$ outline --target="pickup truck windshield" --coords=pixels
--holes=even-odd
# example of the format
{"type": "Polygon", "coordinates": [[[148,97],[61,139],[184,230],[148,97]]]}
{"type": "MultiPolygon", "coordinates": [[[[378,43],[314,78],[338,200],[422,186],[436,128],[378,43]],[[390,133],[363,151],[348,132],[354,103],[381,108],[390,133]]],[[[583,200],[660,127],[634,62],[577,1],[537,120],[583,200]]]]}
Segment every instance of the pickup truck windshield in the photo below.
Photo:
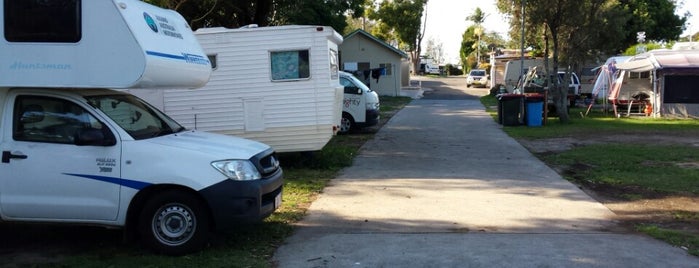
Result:
{"type": "Polygon", "coordinates": [[[100,96],[92,96],[86,97],[89,104],[95,108],[101,110],[136,140],[146,139],[165,135],[179,132],[184,130],[185,128],[155,108],[135,97],[130,95],[102,95],[100,96]]]}

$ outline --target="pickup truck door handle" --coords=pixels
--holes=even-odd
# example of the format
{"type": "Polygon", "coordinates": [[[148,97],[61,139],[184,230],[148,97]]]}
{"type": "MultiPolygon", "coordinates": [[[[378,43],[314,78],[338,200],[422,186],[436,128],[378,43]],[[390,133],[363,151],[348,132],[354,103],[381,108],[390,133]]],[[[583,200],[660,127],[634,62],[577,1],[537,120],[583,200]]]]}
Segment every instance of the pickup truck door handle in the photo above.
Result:
{"type": "Polygon", "coordinates": [[[27,157],[27,155],[17,154],[13,154],[9,151],[3,151],[2,154],[2,163],[9,163],[10,161],[10,159],[26,159],[27,157]]]}

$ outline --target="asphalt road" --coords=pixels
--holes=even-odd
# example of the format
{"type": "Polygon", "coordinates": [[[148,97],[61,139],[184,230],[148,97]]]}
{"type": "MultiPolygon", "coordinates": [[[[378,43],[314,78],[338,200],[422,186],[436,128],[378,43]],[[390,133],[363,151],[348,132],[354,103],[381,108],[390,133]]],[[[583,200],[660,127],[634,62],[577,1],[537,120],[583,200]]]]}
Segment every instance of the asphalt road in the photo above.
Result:
{"type": "Polygon", "coordinates": [[[273,260],[276,267],[699,267],[699,259],[665,243],[624,229],[618,226],[611,211],[562,178],[502,131],[501,127],[485,112],[477,97],[487,93],[488,89],[467,89],[459,77],[440,79],[426,79],[421,83],[425,89],[424,98],[413,101],[398,113],[361,149],[352,166],[342,170],[310,207],[306,217],[297,224],[296,232],[276,251],[273,260]]]}

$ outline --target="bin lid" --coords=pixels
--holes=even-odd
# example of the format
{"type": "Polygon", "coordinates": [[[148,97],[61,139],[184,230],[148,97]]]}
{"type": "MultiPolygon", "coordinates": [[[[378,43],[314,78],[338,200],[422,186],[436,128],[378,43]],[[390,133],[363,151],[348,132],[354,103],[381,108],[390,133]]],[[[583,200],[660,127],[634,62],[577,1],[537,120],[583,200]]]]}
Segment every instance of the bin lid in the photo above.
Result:
{"type": "Polygon", "coordinates": [[[531,102],[541,102],[544,100],[544,96],[543,94],[535,93],[527,93],[529,94],[525,94],[525,100],[531,102]]]}
{"type": "Polygon", "coordinates": [[[520,99],[526,97],[522,94],[514,94],[508,93],[506,94],[498,94],[497,97],[500,100],[505,100],[520,99]]]}

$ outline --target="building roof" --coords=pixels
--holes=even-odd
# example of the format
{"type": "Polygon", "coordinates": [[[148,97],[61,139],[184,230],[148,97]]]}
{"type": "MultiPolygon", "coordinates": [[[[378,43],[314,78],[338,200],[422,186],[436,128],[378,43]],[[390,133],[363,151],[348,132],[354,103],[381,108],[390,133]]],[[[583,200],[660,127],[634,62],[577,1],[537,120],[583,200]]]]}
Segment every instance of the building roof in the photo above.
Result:
{"type": "Polygon", "coordinates": [[[397,54],[403,58],[408,58],[408,55],[404,52],[394,47],[379,39],[367,32],[361,29],[357,29],[344,37],[345,40],[350,38],[356,35],[361,35],[366,37],[374,41],[384,47],[397,54]]]}

